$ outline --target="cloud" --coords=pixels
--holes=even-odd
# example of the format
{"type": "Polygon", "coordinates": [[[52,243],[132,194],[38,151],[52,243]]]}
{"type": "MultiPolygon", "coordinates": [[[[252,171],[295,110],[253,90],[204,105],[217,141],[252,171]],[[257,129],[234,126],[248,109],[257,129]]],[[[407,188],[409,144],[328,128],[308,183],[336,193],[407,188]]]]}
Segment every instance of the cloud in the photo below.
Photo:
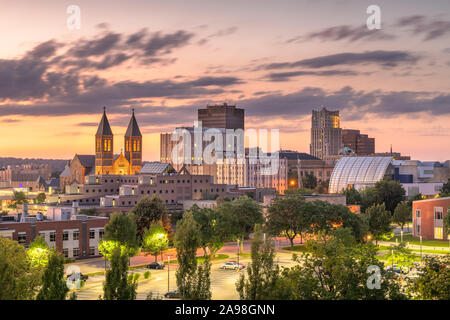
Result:
{"type": "Polygon", "coordinates": [[[387,51],[380,50],[376,51],[368,51],[360,53],[353,53],[349,52],[323,56],[291,62],[271,63],[257,67],[257,69],[266,69],[264,70],[279,69],[301,67],[311,68],[315,69],[334,66],[343,65],[370,64],[376,64],[385,67],[394,67],[400,64],[407,64],[416,63],[420,58],[418,55],[412,54],[406,51],[387,51]]]}
{"type": "Polygon", "coordinates": [[[395,26],[401,27],[405,27],[409,28],[410,33],[414,35],[424,35],[423,41],[428,41],[437,39],[445,36],[450,35],[450,21],[433,18],[428,18],[422,15],[413,15],[415,16],[410,16],[399,19],[395,26]]]}
{"type": "Polygon", "coordinates": [[[0,120],[0,122],[5,123],[17,123],[22,121],[23,120],[15,119],[4,119],[0,120]]]}
{"type": "Polygon", "coordinates": [[[69,50],[68,54],[75,57],[80,58],[85,58],[93,56],[97,56],[105,54],[117,45],[121,39],[121,35],[117,33],[107,32],[106,34],[96,39],[90,40],[81,40],[75,43],[73,47],[69,50]]]}
{"type": "Polygon", "coordinates": [[[316,76],[354,76],[360,74],[354,71],[348,70],[326,70],[322,71],[297,71],[287,72],[271,73],[266,76],[271,81],[277,82],[288,81],[292,80],[292,78],[302,76],[309,76],[307,75],[316,76]]]}
{"type": "Polygon", "coordinates": [[[394,35],[386,33],[382,30],[369,30],[366,25],[359,26],[341,25],[323,29],[319,31],[309,33],[303,36],[298,36],[287,40],[286,43],[299,43],[311,40],[317,39],[323,41],[338,41],[345,40],[349,42],[353,42],[361,40],[367,41],[382,40],[392,40],[396,38],[394,35]]]}

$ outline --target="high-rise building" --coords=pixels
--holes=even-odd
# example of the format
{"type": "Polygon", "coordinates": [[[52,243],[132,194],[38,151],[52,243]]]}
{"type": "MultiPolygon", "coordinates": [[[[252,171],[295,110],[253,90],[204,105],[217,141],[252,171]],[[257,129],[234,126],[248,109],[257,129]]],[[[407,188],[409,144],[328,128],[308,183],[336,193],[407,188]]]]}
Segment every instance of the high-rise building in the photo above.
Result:
{"type": "Polygon", "coordinates": [[[202,122],[202,127],[209,128],[241,129],[244,129],[244,109],[237,108],[235,106],[228,105],[225,103],[221,105],[207,105],[206,109],[198,109],[198,120],[202,122]]]}
{"type": "Polygon", "coordinates": [[[324,107],[319,111],[313,110],[312,113],[311,141],[310,148],[310,154],[318,158],[323,159],[323,157],[333,155],[338,155],[342,145],[342,142],[339,111],[329,111],[324,107]]]}
{"type": "Polygon", "coordinates": [[[342,146],[347,147],[354,151],[356,155],[364,156],[365,155],[371,155],[375,153],[375,138],[370,138],[365,134],[360,134],[360,130],[342,129],[342,146]]]}

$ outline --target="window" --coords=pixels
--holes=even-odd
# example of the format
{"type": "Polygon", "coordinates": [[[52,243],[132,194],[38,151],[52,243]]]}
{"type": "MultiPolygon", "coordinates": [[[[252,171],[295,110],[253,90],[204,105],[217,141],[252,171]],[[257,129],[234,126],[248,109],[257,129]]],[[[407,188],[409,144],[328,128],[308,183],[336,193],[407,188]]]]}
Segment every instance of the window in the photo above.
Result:
{"type": "Polygon", "coordinates": [[[73,234],[73,240],[79,240],[79,231],[74,231],[73,234]]]}
{"type": "Polygon", "coordinates": [[[63,241],[68,241],[69,239],[69,232],[68,231],[64,231],[63,234],[63,241]]]}
{"type": "Polygon", "coordinates": [[[90,230],[89,238],[91,239],[95,239],[95,230],[90,230]]]}
{"type": "Polygon", "coordinates": [[[435,239],[439,239],[442,240],[443,238],[443,227],[435,227],[434,230],[434,237],[435,239]]]}
{"type": "Polygon", "coordinates": [[[104,230],[102,229],[103,230],[99,230],[99,240],[102,240],[104,236],[104,230]]]}
{"type": "Polygon", "coordinates": [[[442,220],[443,218],[443,208],[439,207],[435,207],[434,209],[435,213],[434,211],[435,216],[435,220],[442,220]]]}
{"type": "Polygon", "coordinates": [[[68,258],[69,257],[68,250],[69,249],[65,248],[63,250],[63,254],[65,258],[68,258]]]}
{"type": "Polygon", "coordinates": [[[91,256],[95,256],[96,251],[95,253],[95,247],[90,247],[89,250],[89,255],[91,256]]]}
{"type": "Polygon", "coordinates": [[[421,210],[416,210],[416,218],[420,218],[421,216],[421,210]]]}
{"type": "Polygon", "coordinates": [[[22,245],[26,244],[27,236],[27,234],[25,233],[19,233],[18,236],[18,240],[19,244],[23,244],[22,245]]]}
{"type": "Polygon", "coordinates": [[[79,248],[74,248],[73,251],[73,257],[78,257],[79,255],[79,248]]]}
{"type": "Polygon", "coordinates": [[[51,242],[55,242],[56,240],[56,232],[51,232],[49,237],[49,241],[51,242]]]}

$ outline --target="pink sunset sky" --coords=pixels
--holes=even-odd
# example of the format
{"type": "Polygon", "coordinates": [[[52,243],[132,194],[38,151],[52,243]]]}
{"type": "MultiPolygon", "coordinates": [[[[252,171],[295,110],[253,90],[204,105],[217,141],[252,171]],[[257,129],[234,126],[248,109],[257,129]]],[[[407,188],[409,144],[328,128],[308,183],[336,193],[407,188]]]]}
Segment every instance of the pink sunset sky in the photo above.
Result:
{"type": "Polygon", "coordinates": [[[311,111],[324,106],[331,110],[340,110],[342,128],[358,129],[376,139],[376,152],[387,152],[392,144],[395,151],[419,160],[450,160],[450,4],[449,0],[421,1],[410,0],[386,1],[333,1],[199,0],[131,1],[95,0],[58,1],[52,0],[2,0],[0,15],[0,156],[56,158],[69,159],[75,154],[94,154],[94,134],[105,105],[115,136],[115,153],[122,149],[124,133],[133,107],[143,135],[144,160],[159,160],[159,133],[170,131],[178,126],[192,125],[198,110],[208,103],[228,103],[246,109],[246,128],[280,129],[281,148],[309,152],[311,111]],[[377,4],[381,9],[381,30],[367,30],[367,6],[377,4]],[[69,4],[81,8],[81,29],[69,30],[67,24],[69,4]]]}

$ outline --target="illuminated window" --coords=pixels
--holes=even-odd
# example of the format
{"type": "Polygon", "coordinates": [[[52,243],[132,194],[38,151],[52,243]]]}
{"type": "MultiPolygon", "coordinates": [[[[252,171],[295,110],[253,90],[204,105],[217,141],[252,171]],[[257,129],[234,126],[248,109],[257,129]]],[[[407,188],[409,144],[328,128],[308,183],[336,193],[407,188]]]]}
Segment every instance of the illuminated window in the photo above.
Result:
{"type": "Polygon", "coordinates": [[[137,143],[137,151],[140,151],[140,144],[138,140],[137,143]]]}
{"type": "Polygon", "coordinates": [[[133,151],[137,151],[136,149],[137,145],[136,147],[136,141],[133,141],[133,151]]]}
{"type": "Polygon", "coordinates": [[[441,227],[435,227],[434,230],[434,239],[438,239],[442,240],[443,238],[443,228],[441,227]]]}
{"type": "Polygon", "coordinates": [[[108,140],[108,151],[111,151],[111,140],[108,140]]]}

